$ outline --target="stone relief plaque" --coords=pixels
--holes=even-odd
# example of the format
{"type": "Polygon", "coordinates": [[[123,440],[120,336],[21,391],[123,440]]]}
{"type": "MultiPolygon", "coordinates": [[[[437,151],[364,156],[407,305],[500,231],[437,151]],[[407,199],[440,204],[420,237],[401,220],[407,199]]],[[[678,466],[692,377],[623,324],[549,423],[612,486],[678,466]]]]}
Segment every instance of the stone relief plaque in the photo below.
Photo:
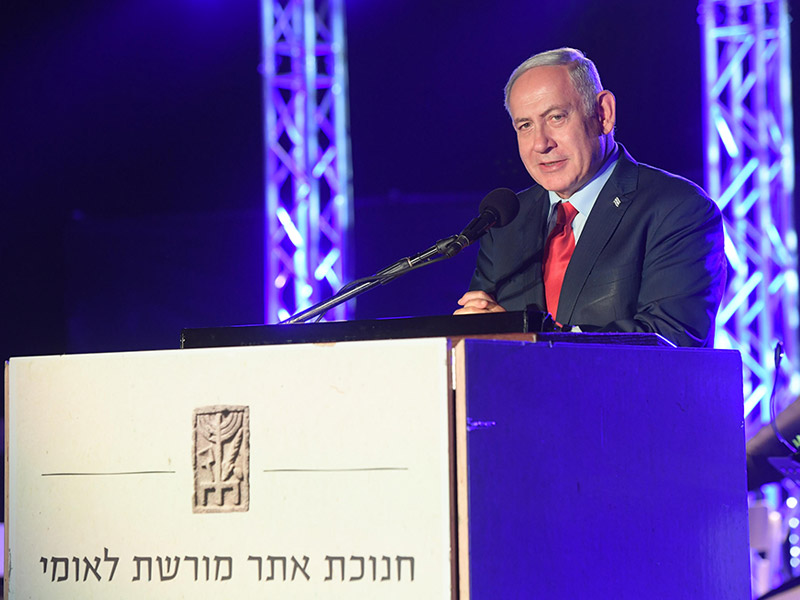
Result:
{"type": "Polygon", "coordinates": [[[194,482],[193,513],[231,512],[244,512],[249,510],[249,463],[250,459],[249,432],[249,406],[226,406],[218,405],[194,409],[193,418],[193,460],[194,482]]]}

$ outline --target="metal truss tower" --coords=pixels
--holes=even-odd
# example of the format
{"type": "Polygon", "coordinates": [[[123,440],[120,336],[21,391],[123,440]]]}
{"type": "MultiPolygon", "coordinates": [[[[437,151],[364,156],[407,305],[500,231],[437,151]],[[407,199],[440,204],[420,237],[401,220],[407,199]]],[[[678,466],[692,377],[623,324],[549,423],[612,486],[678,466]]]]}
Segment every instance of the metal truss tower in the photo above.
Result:
{"type": "MultiPolygon", "coordinates": [[[[265,237],[265,322],[274,323],[331,295],[349,278],[346,247],[352,215],[351,173],[347,121],[347,86],[343,0],[261,0],[263,95],[264,99],[266,216],[265,237]]],[[[347,318],[346,306],[338,306],[328,315],[337,319],[347,318]]]]}
{"type": "Polygon", "coordinates": [[[722,209],[726,231],[726,253],[729,261],[728,288],[717,319],[717,347],[740,349],[744,365],[745,418],[756,427],[769,420],[769,399],[774,373],[773,355],[776,341],[783,341],[786,353],[783,365],[791,383],[789,389],[794,398],[800,392],[797,371],[798,286],[797,275],[797,242],[793,219],[794,166],[792,129],[789,18],[785,0],[701,0],[698,8],[703,42],[706,189],[722,209]]]}

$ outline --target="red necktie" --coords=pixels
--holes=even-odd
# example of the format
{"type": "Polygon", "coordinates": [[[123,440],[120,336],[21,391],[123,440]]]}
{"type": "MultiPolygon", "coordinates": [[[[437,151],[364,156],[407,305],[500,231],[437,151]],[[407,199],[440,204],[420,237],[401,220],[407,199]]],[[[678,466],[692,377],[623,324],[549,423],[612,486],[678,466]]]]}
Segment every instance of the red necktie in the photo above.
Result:
{"type": "Polygon", "coordinates": [[[572,229],[572,222],[578,211],[568,202],[560,202],[557,206],[557,215],[556,224],[549,236],[545,245],[543,265],[543,272],[547,309],[555,318],[557,312],[559,299],[564,276],[575,246],[575,241],[572,229]]]}

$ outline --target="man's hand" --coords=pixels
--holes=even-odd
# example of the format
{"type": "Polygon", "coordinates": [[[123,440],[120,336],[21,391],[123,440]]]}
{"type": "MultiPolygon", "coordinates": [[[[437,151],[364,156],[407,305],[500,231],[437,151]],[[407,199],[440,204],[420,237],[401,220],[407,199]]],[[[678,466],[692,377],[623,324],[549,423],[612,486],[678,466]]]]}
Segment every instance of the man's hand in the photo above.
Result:
{"type": "Polygon", "coordinates": [[[469,291],[458,300],[458,304],[463,307],[458,309],[453,313],[454,315],[487,313],[506,312],[504,308],[498,304],[492,296],[483,291],[469,291]]]}

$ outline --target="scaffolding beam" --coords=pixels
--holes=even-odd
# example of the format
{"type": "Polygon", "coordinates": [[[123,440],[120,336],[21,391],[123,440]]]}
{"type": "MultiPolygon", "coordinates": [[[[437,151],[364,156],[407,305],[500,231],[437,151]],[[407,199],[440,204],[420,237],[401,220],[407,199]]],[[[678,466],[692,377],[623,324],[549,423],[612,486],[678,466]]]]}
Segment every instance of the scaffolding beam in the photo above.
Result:
{"type": "MultiPolygon", "coordinates": [[[[350,278],[348,242],[352,220],[352,193],[348,125],[344,8],[343,0],[261,0],[262,57],[261,70],[263,79],[265,160],[265,323],[275,323],[332,295],[350,278]]],[[[350,318],[349,307],[343,305],[331,310],[328,317],[338,319],[350,318]]]]}
{"type": "Polygon", "coordinates": [[[744,367],[745,417],[753,431],[769,420],[769,400],[774,373],[775,342],[782,341],[787,354],[782,367],[790,383],[786,388],[786,398],[796,398],[800,390],[797,372],[798,292],[797,271],[797,242],[793,218],[794,165],[791,100],[789,17],[785,0],[701,0],[698,8],[703,48],[704,94],[705,186],[723,213],[726,234],[725,247],[729,263],[728,286],[717,320],[716,346],[740,350],[744,367]]]}

